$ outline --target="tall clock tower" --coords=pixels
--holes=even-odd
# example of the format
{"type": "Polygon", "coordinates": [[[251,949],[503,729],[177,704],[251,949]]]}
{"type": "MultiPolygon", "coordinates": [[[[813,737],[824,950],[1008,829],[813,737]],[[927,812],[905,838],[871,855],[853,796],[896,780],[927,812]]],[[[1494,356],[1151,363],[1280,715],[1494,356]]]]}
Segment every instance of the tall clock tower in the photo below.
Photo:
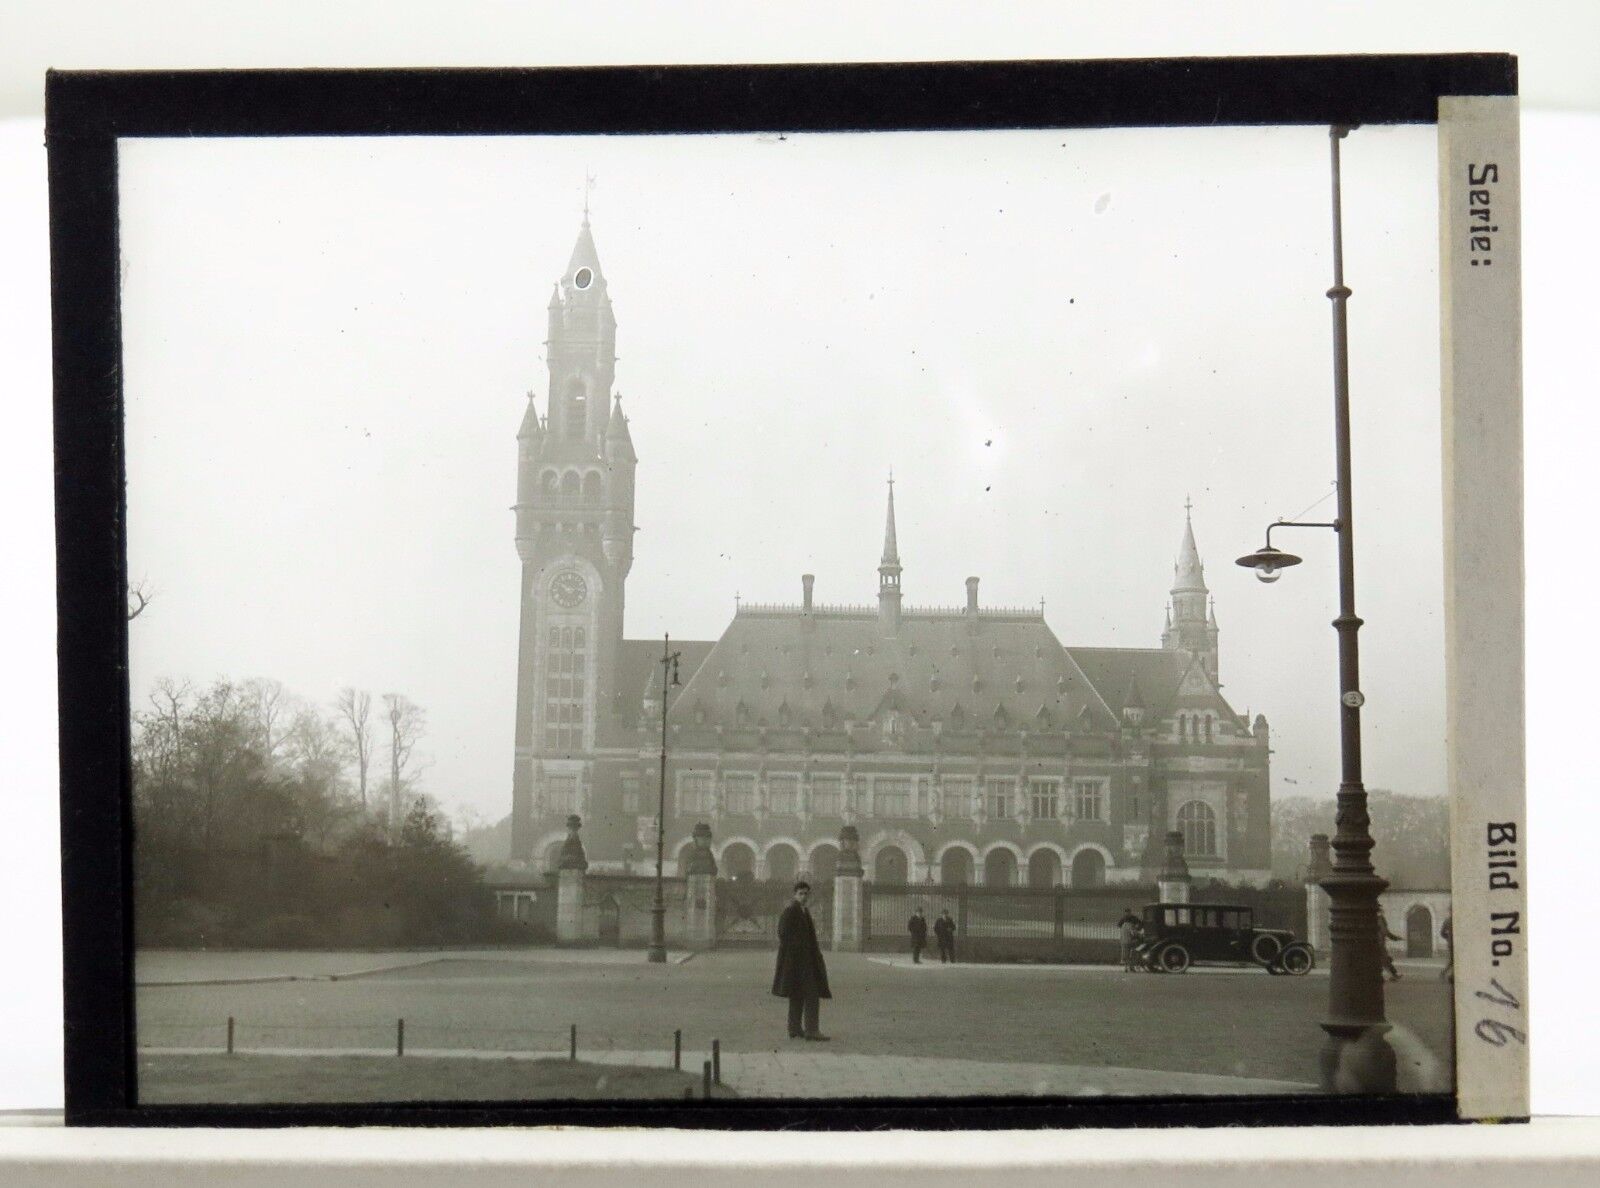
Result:
{"type": "Polygon", "coordinates": [[[612,731],[618,692],[614,687],[623,626],[625,581],[633,559],[635,455],[619,398],[613,394],[616,322],[586,213],[566,271],[556,283],[548,308],[546,417],[540,418],[532,391],[519,433],[515,544],[521,561],[521,609],[513,788],[512,859],[530,859],[541,837],[574,812],[587,816],[595,786],[595,755],[612,731]]]}

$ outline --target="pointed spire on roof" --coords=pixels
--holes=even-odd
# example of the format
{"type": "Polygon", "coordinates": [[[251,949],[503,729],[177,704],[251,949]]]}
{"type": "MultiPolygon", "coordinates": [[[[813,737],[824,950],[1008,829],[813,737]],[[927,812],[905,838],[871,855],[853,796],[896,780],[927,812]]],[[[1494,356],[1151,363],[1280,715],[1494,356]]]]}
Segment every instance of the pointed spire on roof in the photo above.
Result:
{"type": "Polygon", "coordinates": [[[603,277],[597,251],[586,213],[576,241],[563,280],[582,290],[594,287],[594,282],[603,277]],[[586,284],[578,275],[585,267],[591,271],[592,276],[586,284]]]}
{"type": "Polygon", "coordinates": [[[888,491],[884,543],[881,565],[900,565],[898,554],[893,488],[894,484],[893,474],[891,468],[888,479],[888,491]]]}
{"type": "Polygon", "coordinates": [[[1128,690],[1123,700],[1123,709],[1145,709],[1146,705],[1136,677],[1130,677],[1128,690]]]}
{"type": "Polygon", "coordinates": [[[622,411],[620,401],[620,393],[616,393],[615,399],[606,434],[607,453],[624,456],[629,460],[637,460],[628,426],[628,420],[622,411]]]}
{"type": "Polygon", "coordinates": [[[547,307],[552,310],[559,309],[561,305],[559,282],[553,282],[552,291],[552,295],[547,307]]]}
{"type": "Polygon", "coordinates": [[[1193,531],[1191,513],[1193,502],[1186,497],[1185,506],[1186,519],[1184,533],[1175,567],[1175,577],[1172,593],[1189,592],[1202,592],[1206,591],[1203,569],[1193,531]]]}
{"type": "Polygon", "coordinates": [[[1215,600],[1214,595],[1209,599],[1208,620],[1208,624],[1213,627],[1217,626],[1215,610],[1215,600]]]}

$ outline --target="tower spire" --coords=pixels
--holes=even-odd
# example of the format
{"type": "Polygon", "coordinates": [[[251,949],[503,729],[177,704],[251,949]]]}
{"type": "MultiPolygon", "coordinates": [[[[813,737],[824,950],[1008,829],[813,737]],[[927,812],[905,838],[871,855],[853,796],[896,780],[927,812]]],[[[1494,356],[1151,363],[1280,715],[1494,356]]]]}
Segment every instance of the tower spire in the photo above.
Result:
{"type": "Polygon", "coordinates": [[[1185,496],[1185,525],[1174,567],[1174,579],[1170,594],[1167,629],[1163,632],[1162,647],[1186,652],[1199,657],[1213,680],[1217,679],[1217,629],[1214,610],[1204,576],[1204,570],[1194,534],[1192,519],[1193,501],[1185,496]]]}
{"type": "Polygon", "coordinates": [[[891,468],[888,478],[888,492],[884,544],[881,562],[883,566],[899,567],[895,518],[893,473],[891,468]]]}
{"type": "Polygon", "coordinates": [[[887,505],[883,551],[879,567],[880,582],[879,593],[880,622],[886,635],[897,635],[901,613],[901,566],[898,554],[894,502],[892,469],[889,474],[887,505]]]}

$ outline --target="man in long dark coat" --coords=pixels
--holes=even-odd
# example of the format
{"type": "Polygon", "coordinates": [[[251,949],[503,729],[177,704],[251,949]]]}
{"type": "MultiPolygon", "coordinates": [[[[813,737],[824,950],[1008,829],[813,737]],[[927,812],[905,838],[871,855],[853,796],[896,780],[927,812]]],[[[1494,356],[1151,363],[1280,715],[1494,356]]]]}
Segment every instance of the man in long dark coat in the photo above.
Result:
{"type": "Polygon", "coordinates": [[[773,995],[788,999],[788,1033],[790,1037],[816,1041],[826,1041],[831,1038],[819,1032],[820,999],[831,997],[825,965],[807,903],[810,893],[810,885],[802,880],[795,885],[793,901],[782,912],[778,925],[779,945],[772,990],[773,995]]]}
{"type": "Polygon", "coordinates": [[[945,909],[933,925],[941,963],[951,962],[954,958],[954,944],[956,929],[955,921],[951,917],[949,910],[945,909]]]}
{"type": "Polygon", "coordinates": [[[920,963],[920,953],[925,948],[928,929],[927,922],[921,907],[917,906],[908,922],[908,929],[911,941],[911,952],[914,963],[920,963]]]}

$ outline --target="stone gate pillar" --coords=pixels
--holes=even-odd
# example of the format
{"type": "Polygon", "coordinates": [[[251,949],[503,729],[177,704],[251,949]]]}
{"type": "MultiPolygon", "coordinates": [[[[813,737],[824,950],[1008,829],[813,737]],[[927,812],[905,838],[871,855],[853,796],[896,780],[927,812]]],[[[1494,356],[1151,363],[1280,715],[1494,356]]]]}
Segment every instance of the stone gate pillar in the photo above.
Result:
{"type": "Polygon", "coordinates": [[[717,863],[711,850],[712,833],[709,824],[700,821],[693,829],[693,846],[685,866],[686,891],[685,912],[685,943],[692,948],[709,948],[715,941],[717,863]]]}
{"type": "Polygon", "coordinates": [[[1165,859],[1157,884],[1159,902],[1165,903],[1189,903],[1191,878],[1183,854],[1183,835],[1181,831],[1168,831],[1165,836],[1165,859]]]}
{"type": "Polygon", "coordinates": [[[568,835],[562,846],[558,862],[556,928],[558,942],[565,943],[584,940],[584,922],[585,874],[588,864],[580,836],[581,818],[574,814],[567,818],[568,835]]]}
{"type": "Polygon", "coordinates": [[[839,854],[835,871],[833,895],[833,948],[837,951],[858,952],[862,950],[864,938],[862,903],[862,885],[864,870],[859,853],[859,833],[854,825],[846,825],[841,828],[839,836],[839,854]]]}
{"type": "Polygon", "coordinates": [[[1319,884],[1332,874],[1329,835],[1321,833],[1311,835],[1309,846],[1309,858],[1305,878],[1307,941],[1319,957],[1326,957],[1330,951],[1331,899],[1319,884]]]}

